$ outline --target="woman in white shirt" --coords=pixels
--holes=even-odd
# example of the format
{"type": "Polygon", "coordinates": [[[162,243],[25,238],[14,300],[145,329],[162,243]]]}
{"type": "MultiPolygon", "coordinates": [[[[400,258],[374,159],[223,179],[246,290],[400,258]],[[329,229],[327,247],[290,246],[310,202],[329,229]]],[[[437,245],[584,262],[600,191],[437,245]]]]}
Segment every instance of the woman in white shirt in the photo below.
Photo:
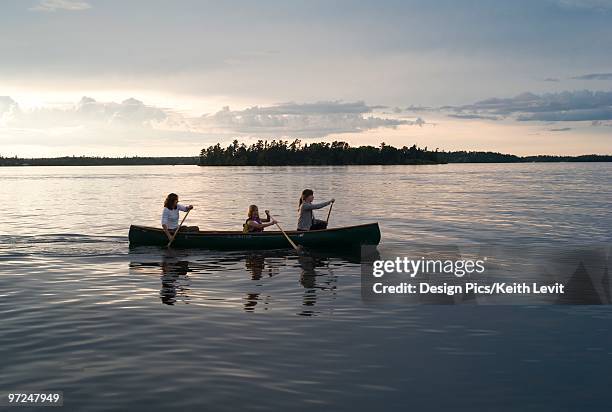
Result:
{"type": "MultiPolygon", "coordinates": [[[[186,212],[194,208],[192,205],[182,205],[178,203],[178,195],[174,193],[170,193],[167,197],[164,203],[164,207],[161,221],[162,227],[169,240],[171,239],[179,224],[179,211],[186,212]]],[[[197,231],[200,229],[196,226],[187,227],[183,226],[180,230],[193,231],[197,231]]]]}

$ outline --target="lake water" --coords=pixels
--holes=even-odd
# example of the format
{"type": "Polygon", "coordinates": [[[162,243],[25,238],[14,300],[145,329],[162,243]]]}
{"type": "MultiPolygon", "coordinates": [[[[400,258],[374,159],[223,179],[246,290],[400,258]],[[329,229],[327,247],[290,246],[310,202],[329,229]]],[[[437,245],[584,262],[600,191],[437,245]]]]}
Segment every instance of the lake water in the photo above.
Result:
{"type": "Polygon", "coordinates": [[[128,248],[127,233],[130,224],[158,225],[164,196],[173,190],[195,207],[185,223],[211,229],[240,230],[249,203],[271,210],[285,228],[294,228],[298,195],[305,186],[315,189],[316,201],[336,197],[329,225],[336,226],[379,221],[384,245],[409,248],[415,245],[483,244],[580,246],[612,243],[612,164],[542,163],[538,164],[482,164],[420,166],[205,168],[195,166],[79,167],[40,167],[0,168],[2,223],[0,230],[0,392],[31,389],[63,391],[66,410],[235,410],[245,407],[256,410],[370,410],[374,408],[429,410],[608,410],[612,401],[609,376],[612,365],[612,311],[609,306],[371,306],[361,300],[359,263],[341,256],[297,257],[291,250],[254,253],[128,248]]]}

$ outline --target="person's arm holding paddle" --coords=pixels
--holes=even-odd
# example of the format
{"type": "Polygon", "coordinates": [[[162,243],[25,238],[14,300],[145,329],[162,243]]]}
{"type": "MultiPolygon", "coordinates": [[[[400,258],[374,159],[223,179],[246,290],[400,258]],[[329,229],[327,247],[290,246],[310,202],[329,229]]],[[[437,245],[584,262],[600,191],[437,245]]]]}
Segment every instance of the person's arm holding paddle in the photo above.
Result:
{"type": "Polygon", "coordinates": [[[173,232],[178,230],[179,211],[187,212],[193,209],[193,205],[182,205],[178,203],[178,195],[171,193],[167,197],[164,203],[164,208],[161,221],[162,227],[169,241],[173,239],[173,232]]]}
{"type": "Polygon", "coordinates": [[[326,229],[327,225],[326,221],[318,220],[314,218],[313,210],[325,207],[335,202],[333,198],[329,201],[318,203],[313,203],[314,199],[314,192],[310,189],[305,189],[302,193],[299,202],[298,230],[302,231],[326,229]]]}
{"type": "Polygon", "coordinates": [[[178,211],[187,212],[193,209],[193,205],[184,205],[178,204],[177,207],[180,210],[178,211]]]}
{"type": "MultiPolygon", "coordinates": [[[[327,229],[328,221],[324,221],[319,219],[316,219],[313,214],[310,230],[320,230],[327,229]]],[[[332,205],[335,201],[336,200],[332,198],[331,200],[317,204],[312,204],[312,206],[318,206],[313,208],[314,209],[319,209],[329,205],[332,205]]],[[[330,206],[330,210],[331,210],[331,206],[330,206]]]]}
{"type": "Polygon", "coordinates": [[[267,227],[274,225],[276,222],[273,218],[272,220],[268,210],[265,211],[266,215],[266,219],[260,219],[257,205],[250,205],[247,214],[247,218],[243,227],[243,232],[246,233],[261,232],[267,227]]]}
{"type": "Polygon", "coordinates": [[[303,206],[304,210],[311,210],[320,209],[325,207],[335,202],[335,199],[331,199],[331,200],[319,203],[304,203],[303,206]]]}
{"type": "Polygon", "coordinates": [[[261,219],[261,222],[264,223],[271,222],[271,218],[269,210],[265,210],[266,217],[265,219],[261,219]]]}
{"type": "MultiPolygon", "coordinates": [[[[247,223],[250,227],[257,230],[258,231],[262,231],[264,228],[275,225],[277,223],[275,219],[271,219],[271,221],[266,221],[262,220],[261,223],[256,222],[253,220],[249,220],[247,223]]],[[[250,232],[254,231],[256,230],[250,230],[252,231],[250,232]]]]}
{"type": "MultiPolygon", "coordinates": [[[[162,217],[162,227],[165,233],[170,241],[173,237],[173,233],[171,233],[175,231],[179,228],[175,226],[173,227],[169,226],[169,215],[173,213],[165,207],[162,217]]],[[[192,205],[185,206],[183,205],[177,205],[177,210],[185,212],[188,212],[193,209],[192,205]]],[[[178,218],[175,220],[178,221],[178,218]]],[[[177,214],[178,217],[178,211],[177,214]]]]}

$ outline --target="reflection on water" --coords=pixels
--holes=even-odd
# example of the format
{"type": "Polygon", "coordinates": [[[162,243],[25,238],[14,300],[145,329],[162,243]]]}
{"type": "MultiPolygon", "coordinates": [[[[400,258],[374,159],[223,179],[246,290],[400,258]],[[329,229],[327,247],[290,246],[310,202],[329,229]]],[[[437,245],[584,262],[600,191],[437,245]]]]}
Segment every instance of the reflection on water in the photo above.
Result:
{"type": "MultiPolygon", "coordinates": [[[[265,256],[258,254],[253,254],[245,256],[246,270],[251,273],[251,280],[257,281],[261,279],[266,268],[265,256]]],[[[244,305],[244,310],[247,312],[254,312],[257,305],[260,300],[260,293],[247,293],[244,305]]],[[[273,277],[273,272],[272,268],[269,264],[266,273],[267,277],[273,277]]],[[[267,299],[263,299],[264,311],[268,303],[267,299]]]]}
{"type": "MultiPolygon", "coordinates": [[[[266,311],[282,297],[283,290],[272,287],[272,277],[281,276],[283,286],[292,281],[301,286],[302,292],[296,303],[300,303],[302,307],[296,314],[303,316],[311,316],[316,315],[317,294],[325,293],[332,303],[334,299],[338,278],[332,266],[337,270],[349,272],[357,281],[359,272],[359,259],[355,254],[343,255],[326,254],[319,252],[313,252],[297,255],[290,250],[282,251],[233,252],[229,253],[217,252],[212,259],[187,250],[182,251],[148,248],[143,248],[144,254],[137,248],[130,250],[131,261],[129,265],[132,275],[159,276],[161,281],[159,293],[161,303],[169,305],[194,303],[205,305],[220,292],[214,290],[217,278],[208,276],[210,266],[200,263],[205,260],[214,261],[214,266],[226,269],[221,278],[226,282],[244,285],[244,290],[239,289],[229,292],[238,295],[244,292],[243,306],[244,312],[266,311]],[[234,279],[238,275],[243,279],[234,279]],[[194,290],[195,285],[200,289],[194,290]],[[241,267],[245,270],[236,270],[241,267]]],[[[230,302],[239,298],[226,295],[219,300],[230,302]]]]}
{"type": "Polygon", "coordinates": [[[166,258],[165,257],[161,264],[162,272],[162,287],[160,293],[161,300],[164,304],[173,305],[178,300],[185,303],[189,303],[189,279],[188,274],[189,266],[189,262],[185,261],[176,261],[166,258]]]}
{"type": "MultiPolygon", "coordinates": [[[[270,209],[287,228],[295,223],[296,197],[304,187],[315,187],[318,199],[337,198],[331,218],[332,226],[379,221],[384,244],[397,246],[465,244],[544,245],[611,243],[612,164],[555,164],[467,165],[426,166],[207,168],[188,167],[0,168],[0,204],[11,206],[2,211],[3,221],[16,223],[0,225],[0,355],[3,359],[0,390],[33,388],[64,390],[66,410],[240,410],[246,406],[261,410],[368,410],[384,408],[390,410],[607,410],[612,352],[611,306],[486,307],[480,306],[369,306],[361,298],[359,261],[353,256],[316,255],[298,256],[289,250],[267,253],[148,249],[129,250],[126,237],[130,223],[157,225],[164,194],[175,191],[196,207],[186,223],[209,229],[241,230],[245,209],[251,202],[270,209]],[[587,390],[576,390],[577,379],[587,390]]],[[[602,276],[589,286],[605,302],[611,297],[599,294],[608,276],[602,276]]],[[[585,277],[573,267],[577,283],[585,277]]]]}
{"type": "Polygon", "coordinates": [[[337,286],[337,276],[333,274],[329,266],[329,261],[325,258],[314,256],[298,256],[298,262],[301,269],[300,279],[300,283],[304,288],[303,303],[304,309],[298,314],[302,316],[311,316],[317,314],[313,309],[317,300],[317,291],[324,291],[335,295],[335,291],[337,286]],[[322,276],[317,271],[318,267],[320,272],[325,272],[328,276],[322,276]],[[323,279],[318,281],[318,279],[323,279]]]}
{"type": "Polygon", "coordinates": [[[151,273],[158,272],[161,268],[161,287],[159,294],[162,303],[169,305],[173,305],[178,302],[189,304],[189,292],[190,280],[188,274],[189,270],[189,262],[185,260],[180,260],[172,250],[169,250],[164,252],[160,262],[130,262],[130,268],[134,269],[138,269],[143,273],[151,273]]]}

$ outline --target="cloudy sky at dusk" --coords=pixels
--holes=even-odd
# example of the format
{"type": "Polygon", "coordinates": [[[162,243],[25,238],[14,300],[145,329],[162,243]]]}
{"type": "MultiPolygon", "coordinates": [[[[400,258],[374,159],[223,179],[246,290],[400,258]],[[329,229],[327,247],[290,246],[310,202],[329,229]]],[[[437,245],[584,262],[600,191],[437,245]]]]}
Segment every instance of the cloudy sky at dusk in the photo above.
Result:
{"type": "Polygon", "coordinates": [[[444,1],[230,1],[8,0],[0,4],[0,155],[41,156],[74,155],[194,155],[204,146],[237,138],[248,142],[258,139],[344,140],[354,144],[418,145],[450,150],[488,150],[519,154],[612,154],[612,0],[444,1]]]}

